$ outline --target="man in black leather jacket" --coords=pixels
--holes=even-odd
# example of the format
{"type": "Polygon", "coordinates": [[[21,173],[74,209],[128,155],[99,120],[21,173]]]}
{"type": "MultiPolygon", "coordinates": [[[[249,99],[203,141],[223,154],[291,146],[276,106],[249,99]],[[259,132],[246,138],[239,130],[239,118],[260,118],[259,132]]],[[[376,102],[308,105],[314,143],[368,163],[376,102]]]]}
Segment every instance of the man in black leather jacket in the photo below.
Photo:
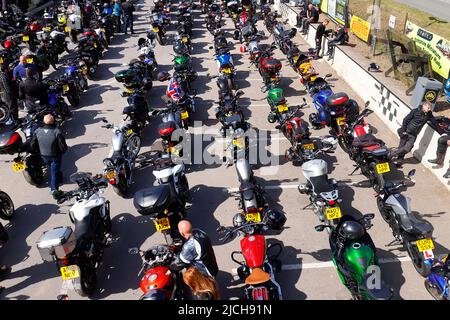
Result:
{"type": "MultiPolygon", "coordinates": [[[[441,130],[440,132],[438,131],[441,136],[438,140],[438,144],[436,152],[436,159],[427,160],[434,165],[435,163],[438,167],[442,167],[444,162],[447,149],[450,144],[450,118],[441,117],[439,120],[437,120],[439,127],[441,130]]],[[[443,178],[450,178],[450,165],[447,171],[444,175],[443,178]]]]}
{"type": "Polygon", "coordinates": [[[172,264],[170,268],[177,269],[181,269],[189,265],[196,267],[201,272],[205,275],[210,277],[215,278],[218,272],[218,267],[214,251],[210,240],[207,234],[203,231],[199,229],[194,229],[189,221],[183,220],[178,223],[178,229],[182,237],[186,239],[179,256],[172,264]]]}
{"type": "Polygon", "coordinates": [[[411,151],[413,147],[418,135],[426,123],[429,122],[431,126],[437,130],[437,124],[436,120],[432,114],[431,110],[432,106],[430,102],[425,101],[422,106],[414,109],[403,119],[402,125],[397,131],[400,137],[400,141],[399,145],[397,149],[391,153],[391,159],[396,158],[400,161],[404,159],[405,155],[411,151]]]}

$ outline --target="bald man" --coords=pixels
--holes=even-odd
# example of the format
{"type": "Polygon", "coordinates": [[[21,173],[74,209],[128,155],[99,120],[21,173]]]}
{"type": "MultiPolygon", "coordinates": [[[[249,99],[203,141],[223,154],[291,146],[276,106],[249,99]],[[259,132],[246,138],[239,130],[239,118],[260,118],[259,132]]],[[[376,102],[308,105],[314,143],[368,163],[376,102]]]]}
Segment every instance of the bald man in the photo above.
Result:
{"type": "Polygon", "coordinates": [[[181,236],[186,240],[183,246],[178,259],[174,264],[179,267],[183,267],[186,265],[192,265],[205,275],[215,278],[218,272],[218,266],[211,242],[207,234],[203,231],[199,229],[194,229],[189,221],[183,220],[178,223],[178,229],[181,236]]]}
{"type": "Polygon", "coordinates": [[[62,174],[60,170],[62,154],[68,149],[64,138],[60,130],[56,126],[54,116],[50,114],[44,115],[44,125],[36,130],[31,143],[31,147],[35,150],[39,150],[41,156],[43,161],[50,168],[50,181],[51,193],[56,200],[62,193],[59,189],[59,184],[62,179],[62,174]]]}
{"type": "Polygon", "coordinates": [[[23,55],[19,57],[19,64],[14,68],[13,73],[13,80],[16,80],[21,81],[26,79],[27,78],[26,69],[31,67],[33,75],[37,79],[39,79],[39,76],[38,71],[36,67],[33,63],[28,63],[27,60],[27,56],[23,55]]]}

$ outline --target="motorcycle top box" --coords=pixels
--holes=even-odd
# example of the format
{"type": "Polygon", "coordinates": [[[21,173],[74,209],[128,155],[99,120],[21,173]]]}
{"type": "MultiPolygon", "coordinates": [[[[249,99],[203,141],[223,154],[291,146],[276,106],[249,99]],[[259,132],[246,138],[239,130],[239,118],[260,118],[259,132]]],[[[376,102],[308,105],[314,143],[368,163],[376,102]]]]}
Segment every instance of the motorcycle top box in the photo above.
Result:
{"type": "Polygon", "coordinates": [[[53,261],[55,256],[60,259],[64,258],[73,251],[76,245],[76,239],[75,235],[70,227],[59,227],[48,231],[44,232],[37,242],[37,247],[41,256],[44,261],[53,261]]]}
{"type": "Polygon", "coordinates": [[[22,144],[22,139],[18,132],[11,131],[8,131],[4,132],[0,132],[0,154],[15,154],[19,152],[21,148],[22,144]]]}
{"type": "Polygon", "coordinates": [[[264,59],[262,62],[262,68],[267,72],[271,73],[275,73],[280,71],[282,67],[281,61],[277,59],[273,58],[268,58],[270,59],[264,59]]]}
{"type": "Polygon", "coordinates": [[[348,103],[349,99],[348,95],[346,93],[340,92],[341,93],[336,93],[329,96],[326,101],[327,106],[333,111],[338,110],[345,106],[348,103]]]}
{"type": "Polygon", "coordinates": [[[175,197],[172,197],[169,186],[164,185],[157,186],[141,190],[135,193],[133,201],[134,206],[141,215],[145,215],[156,216],[167,208],[175,201],[175,197]]]}
{"type": "Polygon", "coordinates": [[[321,159],[316,159],[309,161],[306,162],[302,165],[302,169],[303,173],[307,179],[309,179],[313,177],[317,177],[324,176],[328,174],[328,169],[326,161],[325,161],[321,159]]]}
{"type": "Polygon", "coordinates": [[[115,79],[120,83],[127,83],[131,82],[135,79],[136,75],[136,73],[135,71],[131,69],[126,69],[128,70],[123,70],[116,73],[115,75],[115,79]]]}
{"type": "Polygon", "coordinates": [[[255,32],[254,27],[250,25],[243,27],[241,31],[243,36],[246,37],[253,35],[255,32]]]}

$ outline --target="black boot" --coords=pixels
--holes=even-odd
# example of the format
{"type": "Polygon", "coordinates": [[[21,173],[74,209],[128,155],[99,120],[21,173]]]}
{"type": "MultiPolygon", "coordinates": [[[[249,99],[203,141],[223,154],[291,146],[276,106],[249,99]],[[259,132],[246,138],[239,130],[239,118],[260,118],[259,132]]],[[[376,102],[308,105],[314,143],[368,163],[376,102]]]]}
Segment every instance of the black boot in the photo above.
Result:
{"type": "Polygon", "coordinates": [[[447,172],[442,176],[446,179],[450,178],[450,166],[447,171],[447,172]]]}
{"type": "Polygon", "coordinates": [[[438,154],[436,159],[434,159],[428,160],[429,163],[436,164],[440,166],[442,166],[445,158],[445,154],[438,154]]]}

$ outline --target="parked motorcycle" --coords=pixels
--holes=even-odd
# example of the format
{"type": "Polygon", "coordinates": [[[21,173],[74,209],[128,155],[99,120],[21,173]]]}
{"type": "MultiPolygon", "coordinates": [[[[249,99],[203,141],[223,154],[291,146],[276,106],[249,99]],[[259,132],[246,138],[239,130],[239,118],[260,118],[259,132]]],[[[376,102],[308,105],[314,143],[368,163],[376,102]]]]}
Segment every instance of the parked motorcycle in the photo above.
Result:
{"type": "Polygon", "coordinates": [[[329,224],[316,225],[315,230],[321,232],[326,228],[331,230],[329,241],[331,250],[332,259],[341,281],[351,293],[353,299],[358,300],[388,300],[392,299],[393,293],[393,289],[386,286],[383,280],[379,281],[380,273],[376,248],[370,236],[366,230],[370,229],[372,225],[370,221],[374,218],[374,214],[365,214],[361,219],[357,220],[349,215],[343,216],[337,226],[332,226],[329,224]]]}
{"type": "Polygon", "coordinates": [[[397,242],[403,245],[411,258],[414,266],[418,273],[425,277],[429,274],[433,254],[434,244],[432,238],[433,226],[429,223],[425,221],[419,221],[411,211],[410,198],[405,196],[397,190],[412,183],[411,178],[415,173],[414,169],[408,173],[407,180],[396,182],[390,181],[386,182],[383,189],[376,195],[378,208],[383,218],[389,225],[392,230],[395,239],[392,243],[397,242]]]}
{"type": "Polygon", "coordinates": [[[449,291],[450,281],[450,274],[448,254],[445,254],[433,259],[430,272],[424,282],[425,287],[432,297],[437,300],[450,300],[449,291]]]}
{"type": "Polygon", "coordinates": [[[0,218],[6,220],[10,220],[14,214],[15,212],[14,204],[12,200],[6,192],[0,190],[0,218]]]}
{"type": "Polygon", "coordinates": [[[73,231],[71,227],[58,227],[44,233],[37,242],[37,247],[44,261],[54,262],[63,280],[62,288],[58,300],[68,300],[67,289],[73,289],[81,296],[93,295],[97,282],[96,272],[102,261],[104,250],[110,243],[111,222],[109,201],[100,196],[100,189],[108,185],[101,176],[92,177],[89,173],[79,172],[71,175],[70,180],[77,183],[78,189],[67,192],[56,201],[61,204],[75,197],[77,202],[69,209],[69,216],[75,227],[73,231]]]}

